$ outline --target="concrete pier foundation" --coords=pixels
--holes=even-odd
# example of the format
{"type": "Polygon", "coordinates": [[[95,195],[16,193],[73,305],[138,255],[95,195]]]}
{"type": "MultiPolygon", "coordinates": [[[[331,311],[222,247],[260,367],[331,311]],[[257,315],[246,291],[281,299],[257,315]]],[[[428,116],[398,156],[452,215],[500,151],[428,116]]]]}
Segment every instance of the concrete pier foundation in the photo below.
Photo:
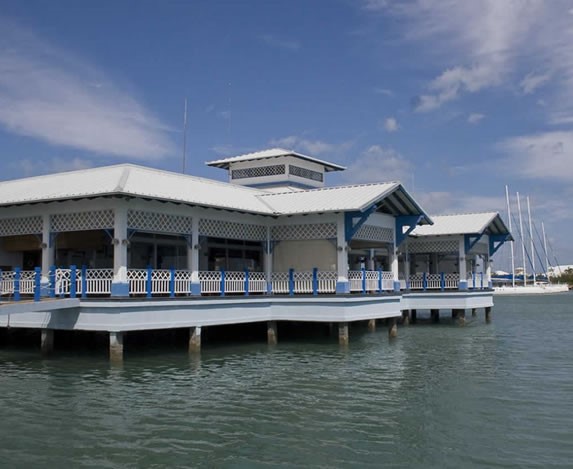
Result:
{"type": "Polygon", "coordinates": [[[432,309],[431,312],[431,319],[434,323],[438,323],[439,321],[439,309],[432,309]]]}
{"type": "Polygon", "coordinates": [[[109,332],[109,353],[110,361],[114,362],[118,362],[123,360],[123,332],[109,332]]]}
{"type": "Polygon", "coordinates": [[[49,354],[53,352],[54,346],[54,330],[48,329],[41,329],[41,350],[42,354],[49,354]]]}
{"type": "Polygon", "coordinates": [[[201,349],[201,326],[198,326],[190,328],[190,336],[189,340],[188,349],[190,353],[200,353],[201,349]]]}
{"type": "Polygon", "coordinates": [[[267,341],[269,345],[276,345],[278,341],[277,330],[277,322],[275,321],[268,321],[267,324],[267,341]]]}
{"type": "Polygon", "coordinates": [[[460,326],[465,326],[466,324],[465,310],[464,309],[460,309],[459,311],[458,309],[457,320],[457,324],[460,326]]]}
{"type": "Polygon", "coordinates": [[[338,324],[339,334],[339,344],[343,346],[347,346],[349,343],[349,330],[348,323],[346,322],[342,322],[338,324]]]}
{"type": "Polygon", "coordinates": [[[477,308],[472,308],[472,312],[471,313],[472,317],[476,317],[477,315],[477,308]]]}
{"type": "Polygon", "coordinates": [[[414,324],[416,323],[417,319],[417,311],[416,309],[412,309],[410,314],[411,316],[411,323],[414,324]]]}
{"type": "Polygon", "coordinates": [[[390,339],[395,338],[396,338],[398,334],[397,323],[397,318],[389,318],[388,321],[388,335],[390,339]]]}
{"type": "Polygon", "coordinates": [[[459,312],[459,310],[457,309],[452,309],[451,315],[452,319],[452,320],[456,320],[458,316],[459,312]]]}
{"type": "Polygon", "coordinates": [[[402,311],[402,323],[404,326],[408,326],[410,323],[410,312],[409,310],[406,310],[402,311]]]}
{"type": "Polygon", "coordinates": [[[491,321],[491,312],[492,308],[490,307],[486,307],[485,310],[485,319],[486,323],[490,323],[491,321]]]}
{"type": "Polygon", "coordinates": [[[368,330],[372,332],[374,332],[376,329],[376,319],[371,319],[369,320],[368,321],[368,330]]]}

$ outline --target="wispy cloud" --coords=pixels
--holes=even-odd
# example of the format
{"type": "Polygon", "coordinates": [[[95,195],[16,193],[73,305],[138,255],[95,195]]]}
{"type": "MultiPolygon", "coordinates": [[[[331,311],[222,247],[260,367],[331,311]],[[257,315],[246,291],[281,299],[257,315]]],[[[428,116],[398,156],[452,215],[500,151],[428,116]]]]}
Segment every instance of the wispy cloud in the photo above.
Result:
{"type": "Polygon", "coordinates": [[[505,164],[507,170],[529,179],[545,179],[568,182],[573,182],[573,131],[549,131],[509,138],[500,143],[499,147],[507,156],[505,164]]]}
{"type": "Polygon", "coordinates": [[[362,183],[386,181],[409,181],[411,178],[413,167],[412,163],[397,151],[390,148],[384,148],[379,145],[372,145],[360,154],[350,165],[348,169],[343,176],[347,182],[358,183],[362,183]]]}
{"type": "Polygon", "coordinates": [[[398,2],[379,0],[362,0],[363,11],[393,16],[401,29],[402,39],[430,45],[429,52],[434,55],[433,62],[443,64],[442,71],[428,83],[426,88],[415,100],[415,109],[419,112],[429,112],[468,93],[476,93],[495,86],[517,84],[525,94],[532,93],[553,78],[556,83],[554,103],[559,108],[566,106],[572,108],[573,88],[573,49],[569,46],[573,41],[573,24],[569,14],[570,2],[566,0],[514,0],[510,1],[488,0],[475,0],[463,2],[456,0],[405,0],[398,2]],[[523,70],[543,70],[542,73],[531,73],[520,79],[515,75],[524,75],[523,70]]]}
{"type": "Polygon", "coordinates": [[[539,74],[530,73],[526,75],[520,83],[520,87],[524,95],[531,94],[539,88],[549,81],[550,77],[551,77],[549,73],[539,74]]]}
{"type": "Polygon", "coordinates": [[[273,146],[283,147],[292,150],[297,150],[303,153],[309,153],[310,155],[335,154],[339,154],[347,150],[352,146],[352,142],[331,143],[319,140],[313,140],[303,137],[291,135],[286,137],[276,139],[272,139],[269,143],[273,146]]]}
{"type": "Polygon", "coordinates": [[[0,123],[7,131],[41,140],[51,144],[65,146],[110,156],[148,160],[168,156],[173,152],[173,145],[167,127],[135,98],[112,83],[106,75],[95,67],[75,57],[66,51],[53,46],[13,23],[0,19],[0,123]]]}
{"type": "Polygon", "coordinates": [[[77,170],[90,168],[95,166],[92,160],[77,157],[69,159],[58,157],[39,160],[23,159],[13,164],[12,166],[22,172],[24,176],[33,176],[45,174],[56,173],[67,171],[77,170]]]}
{"type": "Polygon", "coordinates": [[[374,93],[384,95],[390,97],[394,96],[394,92],[390,89],[386,88],[374,88],[374,93]]]}
{"type": "Polygon", "coordinates": [[[278,48],[293,51],[298,51],[301,47],[301,43],[296,40],[280,38],[274,35],[270,34],[266,34],[261,36],[260,35],[261,40],[269,46],[278,48]]]}
{"type": "Polygon", "coordinates": [[[468,115],[467,121],[468,123],[474,125],[478,124],[479,122],[485,118],[485,115],[480,113],[472,113],[468,115]]]}
{"type": "Polygon", "coordinates": [[[395,132],[399,130],[399,126],[397,120],[393,117],[389,117],[385,119],[383,123],[383,127],[385,131],[391,133],[395,132]]]}
{"type": "Polygon", "coordinates": [[[424,209],[432,215],[468,213],[476,212],[493,211],[503,212],[505,205],[505,200],[503,195],[497,196],[489,196],[469,195],[462,193],[456,193],[444,191],[431,191],[416,194],[416,198],[424,209]]]}

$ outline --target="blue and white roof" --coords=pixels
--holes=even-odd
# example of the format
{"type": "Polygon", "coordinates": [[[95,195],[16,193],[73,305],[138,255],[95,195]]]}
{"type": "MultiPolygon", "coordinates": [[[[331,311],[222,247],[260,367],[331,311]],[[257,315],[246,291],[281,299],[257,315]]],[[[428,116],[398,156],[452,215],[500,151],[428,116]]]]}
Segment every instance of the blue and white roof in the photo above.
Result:
{"type": "Polygon", "coordinates": [[[192,176],[128,164],[117,165],[0,182],[0,206],[7,206],[97,197],[122,196],[139,197],[205,207],[210,207],[271,216],[352,211],[363,211],[375,205],[379,211],[396,215],[423,215],[425,224],[432,221],[399,182],[332,187],[308,190],[279,192],[253,188],[192,176]]]}
{"type": "Polygon", "coordinates": [[[257,161],[287,156],[292,156],[321,165],[326,172],[335,171],[341,171],[346,169],[346,167],[309,156],[290,150],[279,148],[273,148],[265,150],[246,154],[207,162],[205,164],[209,166],[228,169],[232,163],[251,161],[257,161]]]}
{"type": "Polygon", "coordinates": [[[483,212],[481,213],[472,213],[430,216],[435,223],[432,225],[417,226],[412,233],[412,236],[433,236],[470,234],[474,235],[489,234],[511,234],[498,212],[483,212]]]}

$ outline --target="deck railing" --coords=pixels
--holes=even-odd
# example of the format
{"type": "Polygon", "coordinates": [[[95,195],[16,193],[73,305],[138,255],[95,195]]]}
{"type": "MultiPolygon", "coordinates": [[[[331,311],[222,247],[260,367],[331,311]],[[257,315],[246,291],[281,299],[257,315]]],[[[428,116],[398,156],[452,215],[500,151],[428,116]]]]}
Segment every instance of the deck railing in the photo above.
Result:
{"type": "MultiPolygon", "coordinates": [[[[440,273],[436,274],[422,273],[410,275],[405,287],[405,289],[414,290],[442,290],[457,290],[460,286],[460,276],[456,273],[440,273]]],[[[467,280],[467,287],[470,289],[483,289],[487,287],[484,278],[483,272],[478,273],[470,273],[467,280]]]]}
{"type": "MultiPolygon", "coordinates": [[[[296,271],[292,269],[286,272],[272,272],[269,277],[263,272],[239,271],[198,271],[198,277],[201,295],[243,295],[260,294],[293,295],[305,294],[309,295],[330,294],[336,293],[338,274],[333,271],[321,271],[315,268],[311,271],[296,271]]],[[[67,268],[50,269],[47,285],[41,285],[41,274],[40,269],[25,271],[18,269],[11,271],[0,272],[0,295],[18,300],[23,295],[33,296],[39,300],[41,287],[42,294],[57,297],[111,296],[113,276],[113,269],[92,269],[71,267],[67,268]]],[[[190,295],[192,290],[192,272],[188,270],[162,269],[127,269],[127,279],[130,296],[163,296],[190,295]]],[[[349,289],[351,293],[380,293],[394,290],[393,273],[388,271],[363,269],[348,272],[349,289]]],[[[459,273],[445,273],[433,274],[424,273],[411,275],[408,279],[400,279],[401,289],[418,290],[455,290],[459,288],[459,273]]],[[[466,286],[470,289],[481,289],[488,288],[483,273],[469,273],[466,286]]]]}

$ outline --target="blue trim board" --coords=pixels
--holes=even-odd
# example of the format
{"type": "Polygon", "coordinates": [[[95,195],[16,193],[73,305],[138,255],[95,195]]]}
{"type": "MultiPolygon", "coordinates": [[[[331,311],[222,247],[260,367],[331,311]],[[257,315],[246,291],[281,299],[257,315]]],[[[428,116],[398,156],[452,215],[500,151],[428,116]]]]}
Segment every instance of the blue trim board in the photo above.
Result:
{"type": "Polygon", "coordinates": [[[366,221],[371,214],[377,209],[377,205],[373,205],[369,207],[369,208],[362,212],[357,211],[345,212],[345,238],[346,242],[349,242],[366,221]]]}
{"type": "Polygon", "coordinates": [[[510,234],[500,234],[498,235],[494,234],[490,234],[489,237],[489,256],[493,256],[502,245],[509,239],[510,239],[510,234]]]}
{"type": "Polygon", "coordinates": [[[464,242],[465,254],[468,254],[479,241],[482,237],[483,233],[479,234],[465,234],[464,237],[464,242]]]}
{"type": "Polygon", "coordinates": [[[128,297],[129,295],[129,284],[127,283],[112,283],[111,286],[111,296],[114,297],[128,297]]]}
{"type": "Polygon", "coordinates": [[[395,222],[395,227],[396,247],[400,246],[402,243],[415,228],[424,217],[423,215],[404,215],[396,217],[395,222]],[[403,228],[407,226],[408,228],[404,233],[403,228]]]}

